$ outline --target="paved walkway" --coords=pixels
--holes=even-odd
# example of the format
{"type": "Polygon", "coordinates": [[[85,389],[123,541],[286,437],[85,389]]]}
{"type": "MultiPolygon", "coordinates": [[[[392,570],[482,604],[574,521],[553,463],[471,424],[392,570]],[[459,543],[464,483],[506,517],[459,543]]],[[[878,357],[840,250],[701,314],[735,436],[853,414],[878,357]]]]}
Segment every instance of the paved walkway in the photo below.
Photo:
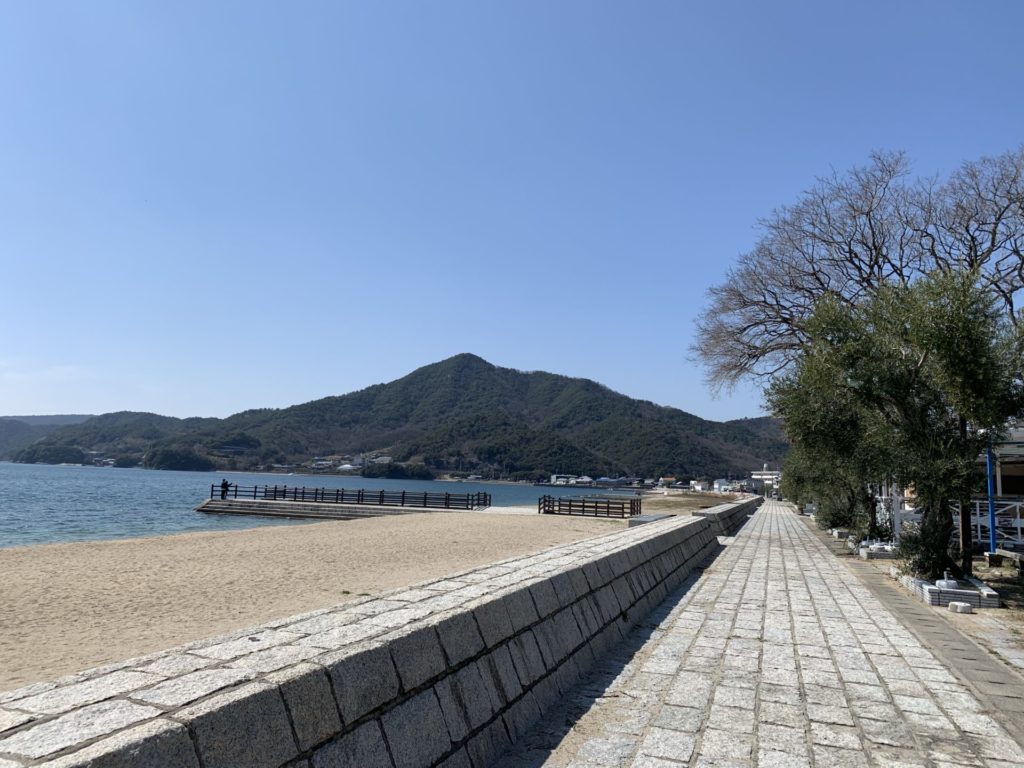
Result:
{"type": "Polygon", "coordinates": [[[787,506],[768,501],[702,576],[667,601],[647,626],[541,726],[519,742],[517,751],[501,761],[501,768],[539,766],[673,768],[680,766],[935,766],[980,766],[1002,768],[1024,765],[1024,749],[972,693],[824,545],[787,506]]]}

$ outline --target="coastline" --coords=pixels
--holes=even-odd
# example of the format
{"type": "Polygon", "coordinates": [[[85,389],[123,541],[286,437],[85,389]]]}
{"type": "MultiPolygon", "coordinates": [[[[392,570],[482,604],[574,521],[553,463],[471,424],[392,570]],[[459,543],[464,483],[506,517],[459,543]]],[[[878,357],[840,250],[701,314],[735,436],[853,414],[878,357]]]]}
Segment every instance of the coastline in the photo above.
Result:
{"type": "Polygon", "coordinates": [[[189,532],[127,539],[50,543],[0,549],[0,626],[0,691],[9,689],[307,611],[328,607],[351,599],[561,544],[600,535],[624,527],[624,521],[472,512],[429,513],[210,532],[189,532]]]}

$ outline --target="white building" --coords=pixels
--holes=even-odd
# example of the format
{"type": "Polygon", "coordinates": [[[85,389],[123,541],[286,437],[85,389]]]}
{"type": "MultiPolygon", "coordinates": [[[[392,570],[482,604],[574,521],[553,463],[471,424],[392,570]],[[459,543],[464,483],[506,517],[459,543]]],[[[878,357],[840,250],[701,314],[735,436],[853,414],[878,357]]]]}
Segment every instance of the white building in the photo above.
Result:
{"type": "Polygon", "coordinates": [[[768,470],[768,465],[764,463],[762,471],[755,471],[751,473],[751,479],[756,482],[762,482],[766,488],[778,488],[781,477],[781,471],[777,470],[768,470]]]}

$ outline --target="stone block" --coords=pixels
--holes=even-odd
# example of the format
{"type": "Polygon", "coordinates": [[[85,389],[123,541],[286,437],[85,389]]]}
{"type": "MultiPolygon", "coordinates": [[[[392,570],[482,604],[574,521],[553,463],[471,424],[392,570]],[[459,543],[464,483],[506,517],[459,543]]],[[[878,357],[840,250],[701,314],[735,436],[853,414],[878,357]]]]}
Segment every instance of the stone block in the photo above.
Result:
{"type": "Polygon", "coordinates": [[[362,621],[304,637],[295,642],[299,645],[307,645],[326,650],[336,650],[377,637],[387,632],[387,628],[382,625],[362,621]]]}
{"type": "Polygon", "coordinates": [[[601,576],[602,583],[606,585],[611,583],[619,574],[612,565],[611,559],[611,555],[606,555],[595,560],[595,564],[601,576]]]}
{"type": "Polygon", "coordinates": [[[552,670],[566,655],[562,650],[562,643],[557,633],[554,618],[548,618],[532,629],[544,662],[545,670],[552,670]]]}
{"type": "Polygon", "coordinates": [[[312,664],[300,664],[294,667],[271,674],[266,677],[267,682],[278,686],[291,718],[300,751],[305,751],[339,733],[343,727],[334,697],[325,670],[312,664]]]}
{"type": "Polygon", "coordinates": [[[586,579],[589,586],[590,592],[595,592],[601,588],[606,583],[604,580],[600,570],[594,561],[587,561],[582,566],[582,571],[586,579]]]}
{"type": "Polygon", "coordinates": [[[611,583],[620,606],[621,611],[627,611],[631,608],[637,597],[633,592],[628,582],[627,578],[623,576],[616,579],[611,583]]]}
{"type": "Polygon", "coordinates": [[[450,749],[451,743],[440,705],[432,688],[420,693],[384,714],[381,722],[396,768],[416,768],[431,765],[450,749]]]}
{"type": "Polygon", "coordinates": [[[534,583],[529,586],[529,591],[534,601],[539,617],[543,618],[548,616],[563,608],[556,593],[549,580],[543,580],[534,583]]]}
{"type": "Polygon", "coordinates": [[[492,681],[485,680],[481,674],[479,664],[474,662],[462,668],[452,676],[456,695],[462,703],[470,730],[474,730],[490,720],[500,703],[492,681]]]}
{"type": "Polygon", "coordinates": [[[515,743],[532,729],[535,723],[540,719],[542,714],[535,697],[532,691],[527,691],[525,695],[509,707],[502,715],[510,738],[515,743]]]}
{"type": "Polygon", "coordinates": [[[488,648],[492,648],[513,635],[514,631],[504,599],[500,598],[477,603],[472,609],[483,638],[488,648]]]}
{"type": "Polygon", "coordinates": [[[522,686],[514,665],[511,654],[507,645],[498,647],[484,659],[480,659],[482,664],[486,661],[490,667],[493,677],[497,680],[499,691],[502,695],[505,703],[516,699],[522,692],[522,686]]]}
{"type": "Polygon", "coordinates": [[[408,607],[397,610],[379,614],[365,618],[359,623],[381,626],[387,629],[393,629],[404,627],[429,615],[433,611],[429,606],[418,606],[408,607]]]}
{"type": "Polygon", "coordinates": [[[695,744],[694,736],[678,731],[654,727],[649,730],[639,748],[640,754],[653,757],[667,758],[685,763],[689,762],[694,750],[695,744]]]}
{"type": "Polygon", "coordinates": [[[136,669],[141,672],[147,672],[165,677],[171,677],[183,675],[213,665],[216,661],[186,653],[182,654],[168,654],[136,669]]]}
{"type": "Polygon", "coordinates": [[[561,650],[564,655],[568,655],[584,641],[583,635],[571,609],[560,610],[553,618],[556,634],[561,642],[561,650]]]}
{"type": "Polygon", "coordinates": [[[33,684],[17,689],[0,693],[0,705],[5,705],[15,701],[39,694],[40,693],[51,690],[57,687],[56,682],[50,682],[33,684]]]}
{"type": "Polygon", "coordinates": [[[634,595],[639,597],[645,594],[651,586],[644,571],[643,566],[630,572],[626,575],[627,581],[634,595]]]}
{"type": "Polygon", "coordinates": [[[585,637],[589,638],[596,634],[600,629],[601,625],[597,618],[593,613],[593,610],[588,600],[584,599],[579,601],[572,605],[571,609],[578,625],[585,637]]]}
{"type": "Polygon", "coordinates": [[[178,678],[171,679],[133,694],[133,698],[144,702],[166,707],[175,707],[182,706],[222,689],[252,678],[254,673],[244,669],[219,668],[215,669],[201,669],[178,678]]]}
{"type": "Polygon", "coordinates": [[[185,726],[161,718],[120,732],[71,754],[42,764],[46,768],[200,768],[195,750],[185,726]]]}
{"type": "Polygon", "coordinates": [[[24,713],[0,709],[0,734],[14,728],[25,724],[37,718],[36,716],[24,713]]]}
{"type": "Polygon", "coordinates": [[[394,768],[394,764],[389,756],[378,721],[371,721],[323,746],[312,755],[311,762],[313,768],[394,768]]]}
{"type": "Polygon", "coordinates": [[[93,739],[104,736],[126,727],[160,715],[161,711],[155,708],[118,700],[92,704],[22,730],[0,740],[0,752],[7,753],[20,757],[36,759],[48,756],[93,739]]]}
{"type": "Polygon", "coordinates": [[[503,596],[511,623],[515,632],[519,632],[537,622],[539,618],[531,592],[526,586],[509,592],[503,596]]]}
{"type": "Polygon", "coordinates": [[[439,764],[438,768],[473,768],[466,749],[462,749],[439,764]]]}
{"type": "Polygon", "coordinates": [[[572,657],[576,662],[581,672],[581,675],[585,676],[596,662],[596,658],[589,642],[580,646],[572,657]]]}
{"type": "Polygon", "coordinates": [[[603,624],[608,624],[615,620],[620,614],[622,610],[615,595],[614,589],[610,586],[605,586],[595,592],[593,596],[597,604],[598,610],[603,624]]]}
{"type": "Polygon", "coordinates": [[[390,634],[381,640],[386,640],[404,692],[410,691],[445,672],[447,665],[439,640],[433,626],[428,624],[408,631],[390,634]]]}
{"type": "Polygon", "coordinates": [[[508,643],[508,648],[521,683],[525,686],[531,685],[537,680],[545,675],[547,671],[535,637],[532,631],[528,631],[521,634],[508,643]]]}
{"type": "Polygon", "coordinates": [[[231,668],[243,669],[257,674],[271,672],[307,660],[321,652],[319,649],[310,646],[294,645],[283,645],[269,648],[238,658],[226,665],[231,668]]]}
{"type": "Polygon", "coordinates": [[[482,689],[490,704],[492,713],[500,711],[505,706],[506,700],[502,694],[499,680],[491,662],[491,655],[489,654],[467,666],[477,668],[482,685],[482,689]]]}
{"type": "Polygon", "coordinates": [[[280,691],[275,687],[262,682],[253,682],[175,713],[175,718],[187,726],[193,735],[203,768],[276,768],[298,756],[298,749],[280,691]]]}
{"type": "Polygon", "coordinates": [[[147,673],[131,671],[120,671],[67,686],[61,686],[37,695],[19,700],[16,705],[19,709],[38,714],[57,714],[69,711],[77,707],[93,703],[163,681],[162,677],[147,673]]]}
{"type": "Polygon", "coordinates": [[[569,657],[556,669],[552,676],[558,688],[563,695],[569,694],[580,682],[582,675],[577,661],[575,657],[569,657]]]}
{"type": "Polygon", "coordinates": [[[620,550],[610,554],[607,560],[609,566],[612,570],[616,578],[623,576],[631,569],[632,565],[630,562],[627,551],[620,550]]]}
{"type": "Polygon", "coordinates": [[[454,743],[461,742],[468,734],[470,730],[468,720],[460,697],[457,693],[453,678],[449,676],[437,682],[434,687],[448,731],[450,739],[454,743]]]}
{"type": "Polygon", "coordinates": [[[476,655],[485,649],[485,645],[473,615],[466,612],[459,612],[438,621],[435,626],[442,648],[450,666],[455,666],[476,655]]]}
{"type": "Polygon", "coordinates": [[[331,679],[338,707],[344,723],[351,723],[397,696],[400,688],[399,679],[387,647],[368,644],[361,646],[321,655],[315,661],[325,667],[331,679]]]}
{"type": "Polygon", "coordinates": [[[222,660],[228,660],[274,646],[286,644],[301,639],[304,635],[284,630],[259,630],[247,634],[237,639],[205,646],[194,647],[191,652],[197,655],[222,660]]]}
{"type": "Polygon", "coordinates": [[[511,742],[505,728],[504,722],[499,718],[489,725],[467,743],[466,750],[469,755],[474,768],[485,768],[497,760],[505,751],[511,747],[511,742]]]}
{"type": "Polygon", "coordinates": [[[553,676],[549,675],[538,681],[531,690],[541,711],[546,712],[552,708],[560,699],[561,694],[553,676]]]}
{"type": "Polygon", "coordinates": [[[566,571],[566,575],[571,582],[578,599],[588,594],[592,591],[583,569],[581,565],[566,571]]]}

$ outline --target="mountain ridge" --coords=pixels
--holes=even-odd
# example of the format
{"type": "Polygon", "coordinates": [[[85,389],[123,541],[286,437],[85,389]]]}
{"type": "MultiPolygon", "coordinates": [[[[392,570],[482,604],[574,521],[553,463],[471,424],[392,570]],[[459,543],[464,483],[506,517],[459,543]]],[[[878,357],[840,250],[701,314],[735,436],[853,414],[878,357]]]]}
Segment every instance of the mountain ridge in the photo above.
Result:
{"type": "Polygon", "coordinates": [[[473,354],[465,353],[419,368],[394,381],[279,409],[250,409],[222,419],[193,417],[184,420],[150,413],[120,412],[100,415],[79,424],[62,427],[13,455],[19,461],[67,461],[72,451],[98,452],[127,464],[133,459],[152,467],[154,451],[197,456],[212,467],[245,469],[307,461],[314,457],[386,453],[398,461],[424,465],[437,472],[476,470],[489,476],[532,477],[553,473],[646,475],[672,474],[696,477],[735,475],[781,460],[787,446],[777,424],[769,417],[716,422],[670,407],[628,397],[594,381],[541,371],[526,372],[496,366],[473,354]]]}

